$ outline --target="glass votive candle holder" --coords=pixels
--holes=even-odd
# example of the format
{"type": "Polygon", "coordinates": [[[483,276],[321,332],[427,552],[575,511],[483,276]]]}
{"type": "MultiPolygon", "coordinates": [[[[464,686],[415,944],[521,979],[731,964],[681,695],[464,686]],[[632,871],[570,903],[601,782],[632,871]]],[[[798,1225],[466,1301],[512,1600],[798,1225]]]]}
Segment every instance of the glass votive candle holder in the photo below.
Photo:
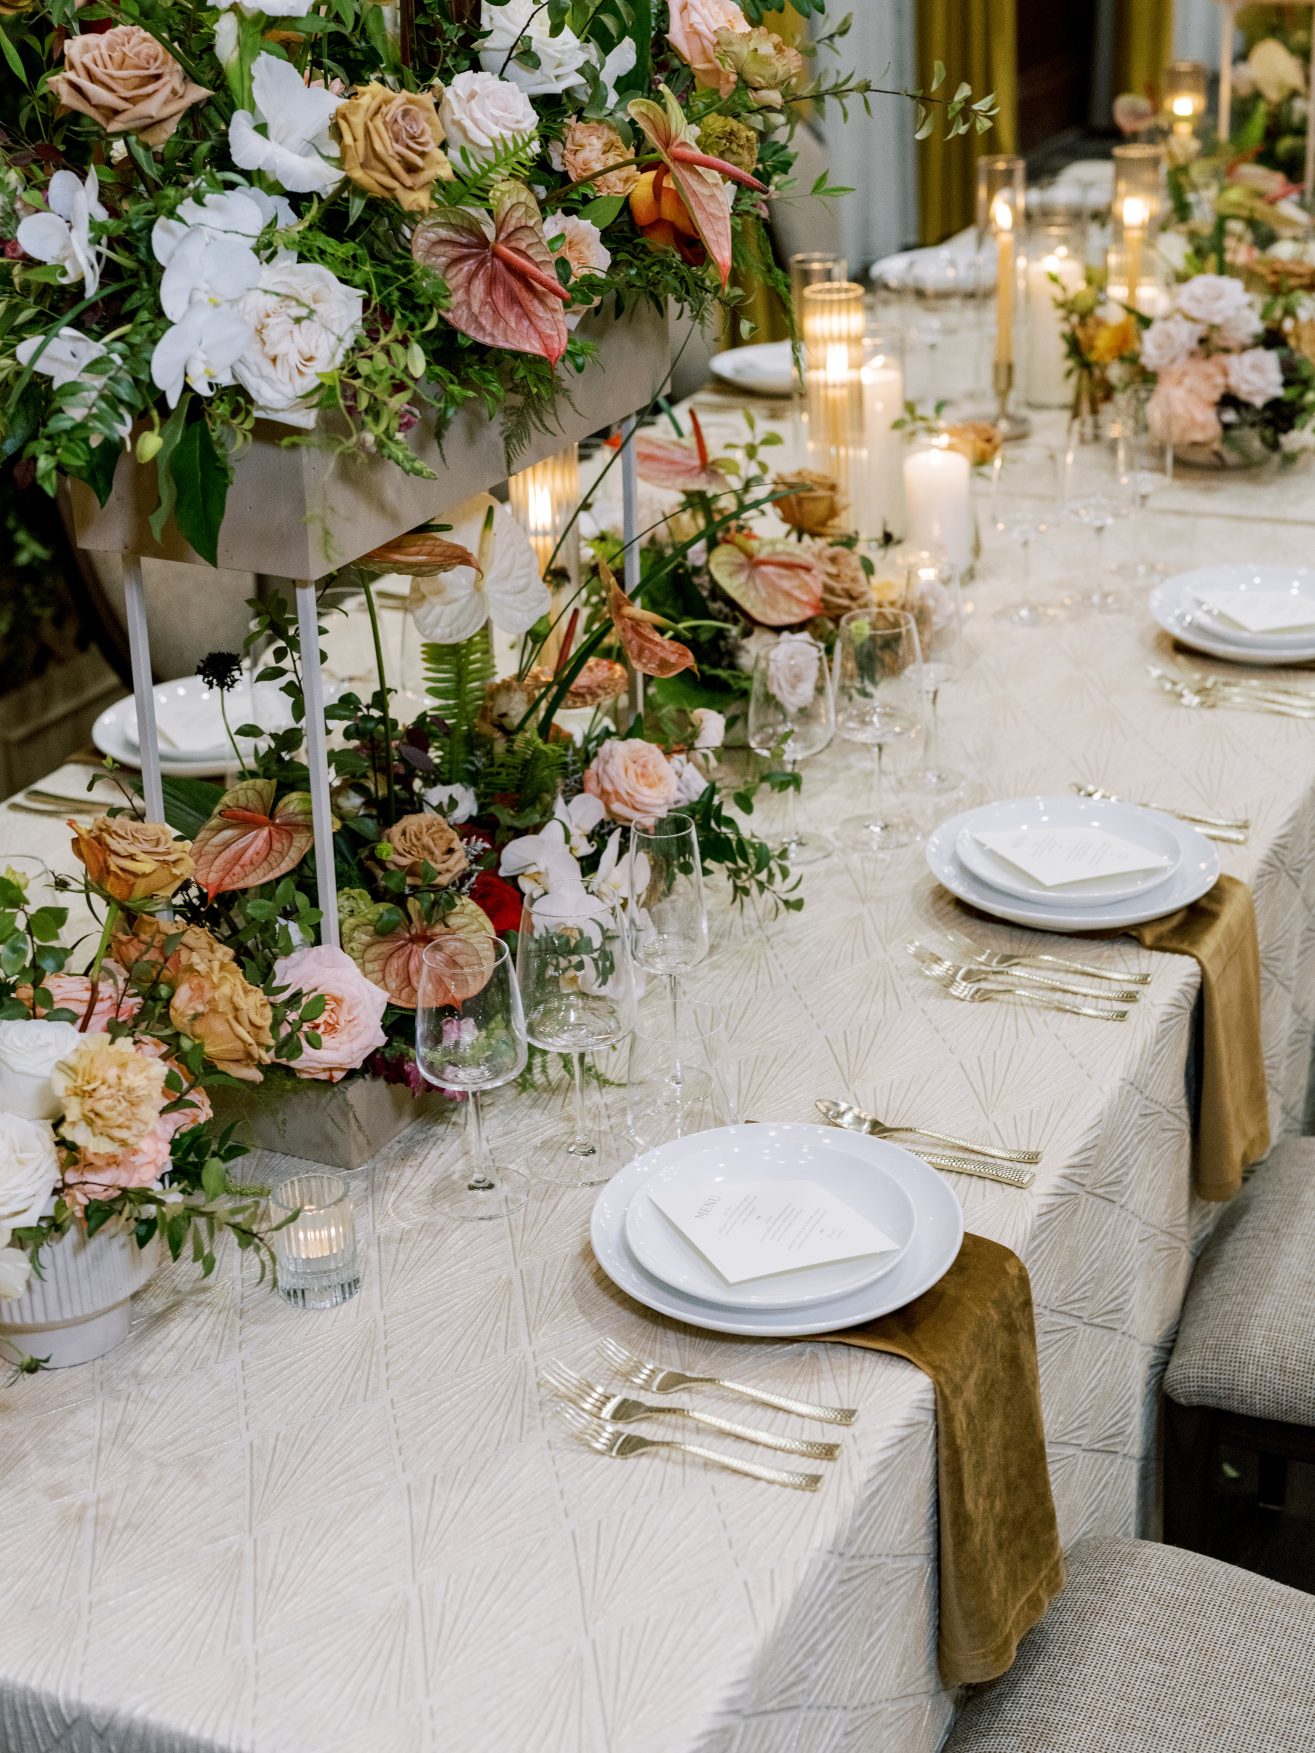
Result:
{"type": "Polygon", "coordinates": [[[308,1172],[291,1176],[273,1188],[269,1200],[279,1293],[289,1304],[306,1309],[328,1309],[346,1302],[358,1292],[361,1282],[353,1207],[347,1184],[342,1177],[328,1173],[308,1172]]]}

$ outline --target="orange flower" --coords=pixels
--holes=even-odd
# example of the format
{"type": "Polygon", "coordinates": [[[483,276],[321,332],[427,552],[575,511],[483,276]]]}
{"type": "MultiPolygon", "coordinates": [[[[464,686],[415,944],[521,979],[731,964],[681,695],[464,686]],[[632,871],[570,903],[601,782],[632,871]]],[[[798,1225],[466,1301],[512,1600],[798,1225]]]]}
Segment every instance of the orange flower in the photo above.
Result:
{"type": "Polygon", "coordinates": [[[664,166],[642,174],[631,191],[629,201],[632,218],[647,243],[653,248],[673,248],[691,265],[702,265],[706,258],[706,252],[687,208],[664,166]]]}
{"type": "Polygon", "coordinates": [[[154,897],[167,897],[194,872],[190,841],[177,839],[165,824],[141,821],[130,815],[113,817],[97,816],[87,830],[71,821],[75,838],[72,848],[96,886],[119,901],[128,904],[154,897]]]}

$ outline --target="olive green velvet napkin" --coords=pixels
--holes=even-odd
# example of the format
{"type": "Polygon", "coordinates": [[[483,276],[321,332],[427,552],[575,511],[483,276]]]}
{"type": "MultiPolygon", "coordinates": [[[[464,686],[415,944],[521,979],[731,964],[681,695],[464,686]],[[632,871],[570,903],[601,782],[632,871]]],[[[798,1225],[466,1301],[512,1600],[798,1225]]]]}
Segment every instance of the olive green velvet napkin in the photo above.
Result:
{"type": "Polygon", "coordinates": [[[935,1387],[939,1510],[939,1667],[946,1686],[986,1681],[1011,1666],[1020,1640],[1063,1586],[1063,1567],[1048,1471],[1040,1402],[1035,1326],[1028,1273],[1016,1255],[1000,1244],[970,1233],[952,1267],[936,1285],[909,1305],[874,1322],[823,1336],[827,1341],[869,1348],[904,1357],[930,1376],[935,1387]]]}

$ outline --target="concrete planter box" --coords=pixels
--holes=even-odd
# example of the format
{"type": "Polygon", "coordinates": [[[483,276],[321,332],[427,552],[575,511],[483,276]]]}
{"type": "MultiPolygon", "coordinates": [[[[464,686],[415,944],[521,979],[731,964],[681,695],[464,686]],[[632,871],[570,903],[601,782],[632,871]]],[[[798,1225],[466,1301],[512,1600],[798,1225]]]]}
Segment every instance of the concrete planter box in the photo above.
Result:
{"type": "Polygon", "coordinates": [[[238,1138],[246,1144],[344,1170],[359,1169],[415,1120],[436,1117],[448,1103],[439,1095],[413,1096],[408,1087],[367,1077],[355,1077],[336,1084],[306,1082],[272,1091],[261,1086],[239,1089],[227,1088],[212,1092],[216,1119],[221,1125],[238,1123],[238,1138]]]}
{"type": "MultiPolygon", "coordinates": [[[[382,459],[281,442],[291,429],[257,421],[253,444],[237,458],[218,546],[219,568],[297,579],[318,579],[508,476],[501,421],[471,403],[438,435],[424,422],[410,437],[415,454],[436,472],[437,479],[414,478],[382,459]]],[[[534,435],[513,466],[521,469],[608,424],[647,407],[666,379],[671,357],[667,315],[643,305],[618,320],[595,313],[582,321],[579,333],[598,345],[598,356],[582,374],[562,374],[563,396],[556,409],[557,429],[534,435]]],[[[138,465],[130,450],[124,450],[109,500],[102,508],[84,483],[71,483],[76,542],[86,550],[204,564],[171,524],[157,543],[148,524],[159,495],[155,465],[138,465]]]]}

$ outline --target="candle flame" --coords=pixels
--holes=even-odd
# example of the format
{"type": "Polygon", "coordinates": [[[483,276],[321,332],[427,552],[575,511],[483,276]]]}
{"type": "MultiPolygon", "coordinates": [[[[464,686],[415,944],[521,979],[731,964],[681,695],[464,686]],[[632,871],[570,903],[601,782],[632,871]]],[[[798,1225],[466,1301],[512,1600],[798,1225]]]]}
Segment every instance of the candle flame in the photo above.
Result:
{"type": "Polygon", "coordinates": [[[824,373],[827,379],[834,382],[843,382],[850,374],[850,349],[845,342],[829,342],[826,347],[824,367],[824,373]]]}
{"type": "Polygon", "coordinates": [[[1003,195],[996,197],[991,208],[991,220],[996,229],[1005,232],[1010,232],[1013,227],[1013,217],[1011,205],[1003,195]]]}
{"type": "Polygon", "coordinates": [[[1142,229],[1147,226],[1150,216],[1149,203],[1140,196],[1126,196],[1122,205],[1122,218],[1125,228],[1134,229],[1142,229]]]}
{"type": "Polygon", "coordinates": [[[531,535],[546,535],[552,532],[554,523],[553,502],[551,491],[546,483],[532,480],[528,484],[528,520],[531,535]]]}
{"type": "Polygon", "coordinates": [[[1190,95],[1179,95],[1172,100],[1172,112],[1175,117],[1190,119],[1195,115],[1195,99],[1190,95]]]}

